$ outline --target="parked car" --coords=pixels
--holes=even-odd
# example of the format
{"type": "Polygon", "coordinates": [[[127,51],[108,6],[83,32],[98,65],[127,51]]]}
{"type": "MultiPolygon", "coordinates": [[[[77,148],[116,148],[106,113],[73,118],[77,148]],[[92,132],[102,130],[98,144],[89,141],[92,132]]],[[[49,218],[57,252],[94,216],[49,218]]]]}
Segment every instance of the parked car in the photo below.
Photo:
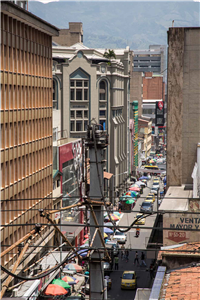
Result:
{"type": "Polygon", "coordinates": [[[113,240],[118,242],[120,244],[125,244],[127,240],[127,235],[124,233],[117,230],[116,231],[113,237],[113,240]]]}
{"type": "Polygon", "coordinates": [[[141,206],[140,208],[140,212],[149,213],[151,213],[153,210],[153,203],[149,202],[146,202],[144,201],[141,206]]]}
{"type": "Polygon", "coordinates": [[[151,190],[151,192],[155,194],[156,196],[158,192],[158,187],[154,187],[154,185],[151,190]]]}
{"type": "Polygon", "coordinates": [[[136,272],[134,271],[124,271],[122,276],[121,279],[121,289],[136,289],[137,285],[137,281],[136,272]]]}
{"type": "Polygon", "coordinates": [[[140,217],[144,214],[141,213],[137,213],[136,217],[134,218],[136,219],[140,218],[136,223],[134,224],[137,225],[144,225],[145,223],[146,218],[141,218],[140,217]]]}

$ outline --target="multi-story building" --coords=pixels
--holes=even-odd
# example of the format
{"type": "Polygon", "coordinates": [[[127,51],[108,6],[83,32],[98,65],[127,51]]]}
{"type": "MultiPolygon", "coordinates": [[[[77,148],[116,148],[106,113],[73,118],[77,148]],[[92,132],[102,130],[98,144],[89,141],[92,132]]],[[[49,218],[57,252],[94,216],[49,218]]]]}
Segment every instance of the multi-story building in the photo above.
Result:
{"type": "Polygon", "coordinates": [[[143,138],[142,152],[143,154],[144,159],[148,158],[150,155],[152,144],[152,121],[150,118],[146,118],[142,117],[138,119],[138,127],[139,137],[143,138]]]}
{"type": "Polygon", "coordinates": [[[152,72],[155,74],[163,74],[165,84],[167,81],[167,46],[165,45],[150,45],[148,50],[133,50],[134,54],[133,65],[134,63],[133,72],[152,72]]]}
{"type": "Polygon", "coordinates": [[[168,57],[168,103],[167,126],[167,182],[168,186],[174,186],[192,183],[192,178],[191,176],[194,165],[196,161],[196,147],[200,140],[200,132],[199,128],[200,88],[199,82],[200,74],[200,62],[199,58],[200,48],[200,27],[196,28],[169,28],[168,35],[169,46],[168,57]]]}
{"type": "MultiPolygon", "coordinates": [[[[151,72],[145,72],[143,76],[143,88],[142,109],[142,115],[146,117],[148,117],[152,119],[152,127],[154,133],[155,127],[155,118],[156,102],[163,101],[165,101],[165,84],[163,81],[163,75],[156,75],[151,72]]],[[[161,131],[163,128],[163,126],[160,126],[161,131]]]]}
{"type": "MultiPolygon", "coordinates": [[[[4,250],[24,236],[34,228],[34,224],[39,223],[44,223],[44,219],[39,216],[38,208],[52,209],[53,205],[52,198],[53,182],[52,178],[53,174],[52,161],[52,36],[58,35],[58,29],[20,7],[10,2],[1,2],[1,226],[1,250],[4,250]],[[5,223],[10,226],[4,227],[5,223]]],[[[42,226],[42,238],[38,235],[33,237],[34,245],[40,245],[41,242],[47,243],[52,240],[55,230],[42,226]]],[[[14,248],[11,252],[5,255],[0,262],[8,268],[14,263],[17,258],[18,249],[14,248]]],[[[24,266],[42,249],[33,247],[24,257],[24,266]]]]}
{"type": "Polygon", "coordinates": [[[61,132],[71,138],[81,138],[86,136],[87,126],[91,120],[96,121],[99,126],[107,131],[109,135],[109,146],[105,154],[105,159],[107,160],[106,167],[107,171],[116,175],[115,182],[116,186],[123,182],[127,171],[127,136],[129,90],[129,80],[130,76],[129,72],[131,55],[130,49],[123,49],[116,53],[118,59],[112,59],[108,65],[108,60],[103,55],[106,49],[91,49],[79,43],[69,47],[58,46],[53,46],[54,88],[56,92],[55,96],[60,94],[60,104],[54,98],[54,107],[56,108],[57,103],[62,107],[61,116],[61,132]]]}

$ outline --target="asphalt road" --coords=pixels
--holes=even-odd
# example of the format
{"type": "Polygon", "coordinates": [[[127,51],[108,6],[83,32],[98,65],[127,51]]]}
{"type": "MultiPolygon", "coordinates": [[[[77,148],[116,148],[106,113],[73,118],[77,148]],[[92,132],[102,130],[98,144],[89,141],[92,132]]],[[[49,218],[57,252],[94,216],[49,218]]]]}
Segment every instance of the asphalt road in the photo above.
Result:
{"type": "MultiPolygon", "coordinates": [[[[145,259],[147,267],[134,265],[134,261],[136,249],[138,249],[139,258],[139,262],[141,262],[140,258],[141,256],[141,251],[146,248],[151,232],[151,230],[146,229],[142,229],[142,225],[140,225],[140,234],[139,238],[135,238],[135,229],[131,229],[127,234],[127,241],[124,248],[132,249],[134,250],[129,250],[129,261],[122,260],[120,254],[119,265],[119,270],[113,270],[110,275],[112,282],[112,289],[108,293],[108,299],[113,300],[131,300],[135,298],[136,290],[121,290],[121,278],[120,278],[125,270],[135,270],[137,277],[137,288],[150,288],[152,283],[149,271],[149,267],[151,263],[151,259],[145,259]]],[[[150,191],[150,188],[152,185],[153,180],[148,182],[148,187],[145,188],[142,195],[137,201],[136,205],[131,213],[124,213],[124,215],[120,221],[119,225],[130,225],[133,221],[137,213],[140,209],[140,205],[144,200],[144,199],[150,191]]],[[[146,221],[144,226],[153,226],[155,219],[156,215],[152,215],[148,217],[147,216],[146,221]]],[[[154,211],[157,207],[157,203],[155,200],[154,205],[154,211]]],[[[147,256],[146,250],[144,251],[146,258],[147,256]]]]}

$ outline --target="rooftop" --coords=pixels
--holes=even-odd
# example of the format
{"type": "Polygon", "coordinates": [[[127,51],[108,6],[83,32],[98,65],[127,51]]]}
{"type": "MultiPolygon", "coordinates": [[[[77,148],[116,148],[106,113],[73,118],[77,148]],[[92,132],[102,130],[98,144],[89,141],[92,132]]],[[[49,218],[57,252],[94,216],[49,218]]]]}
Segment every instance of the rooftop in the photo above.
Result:
{"type": "Polygon", "coordinates": [[[182,268],[182,269],[171,271],[170,273],[166,273],[161,290],[160,297],[159,299],[166,300],[196,300],[200,299],[200,266],[196,266],[194,267],[182,268]]]}

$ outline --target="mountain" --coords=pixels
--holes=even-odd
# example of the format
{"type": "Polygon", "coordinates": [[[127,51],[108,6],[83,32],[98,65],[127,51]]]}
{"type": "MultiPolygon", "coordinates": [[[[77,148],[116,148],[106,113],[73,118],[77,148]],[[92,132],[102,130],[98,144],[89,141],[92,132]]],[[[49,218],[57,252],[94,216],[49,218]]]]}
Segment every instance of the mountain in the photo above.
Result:
{"type": "Polygon", "coordinates": [[[83,33],[84,45],[94,48],[124,48],[127,44],[133,49],[147,49],[150,44],[167,44],[167,29],[172,26],[172,19],[175,27],[196,27],[200,25],[200,2],[173,2],[169,1],[165,2],[162,1],[158,2],[151,1],[147,2],[137,2],[133,1],[129,2],[109,2],[105,1],[89,2],[76,1],[70,2],[51,2],[47,4],[34,1],[29,1],[29,11],[59,28],[69,28],[68,22],[83,22],[83,33]]]}

